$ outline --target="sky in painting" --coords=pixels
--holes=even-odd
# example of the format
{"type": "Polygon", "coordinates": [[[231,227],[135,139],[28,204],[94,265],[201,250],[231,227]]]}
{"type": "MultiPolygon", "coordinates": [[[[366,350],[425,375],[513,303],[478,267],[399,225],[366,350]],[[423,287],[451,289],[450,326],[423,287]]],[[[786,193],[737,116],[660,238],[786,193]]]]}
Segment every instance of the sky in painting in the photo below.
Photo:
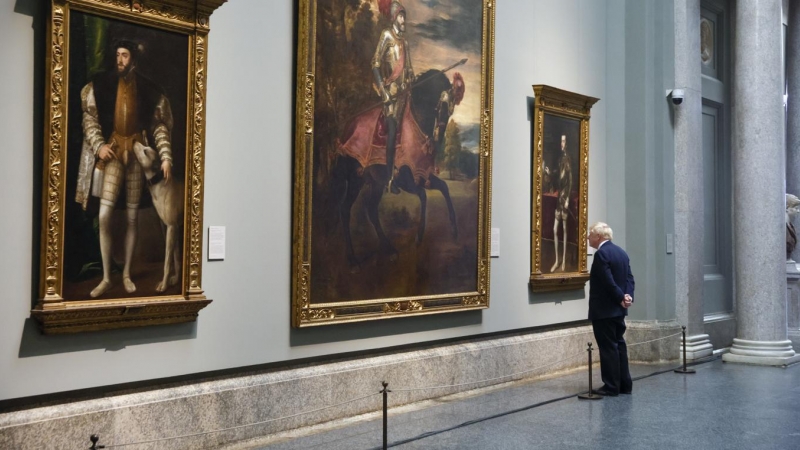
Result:
{"type": "MultiPolygon", "coordinates": [[[[411,48],[411,58],[415,73],[419,74],[429,69],[442,69],[448,67],[462,59],[467,58],[467,63],[446,73],[451,80],[454,72],[460,72],[464,79],[466,87],[465,96],[460,105],[456,107],[452,117],[463,129],[478,124],[480,120],[482,7],[483,0],[400,0],[407,12],[406,37],[411,48]]],[[[370,2],[373,10],[377,11],[377,0],[364,0],[370,2]]]]}

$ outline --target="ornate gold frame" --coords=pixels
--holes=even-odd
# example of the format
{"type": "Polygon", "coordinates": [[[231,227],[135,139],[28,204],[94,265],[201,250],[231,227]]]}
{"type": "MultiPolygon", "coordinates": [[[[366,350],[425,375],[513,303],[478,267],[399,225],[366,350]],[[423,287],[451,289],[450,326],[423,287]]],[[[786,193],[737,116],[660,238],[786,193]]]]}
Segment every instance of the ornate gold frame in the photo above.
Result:
{"type": "Polygon", "coordinates": [[[205,297],[201,287],[202,265],[204,161],[205,139],[206,58],[209,17],[225,0],[199,0],[188,2],[184,0],[51,0],[48,24],[45,91],[44,159],[39,301],[31,313],[45,334],[57,334],[195,321],[199,311],[212,301],[205,297]],[[187,120],[187,159],[183,259],[183,295],[175,298],[161,297],[106,300],[65,301],[62,296],[63,281],[66,151],[69,96],[70,14],[73,10],[188,35],[189,49],[187,120]]]}
{"type": "Polygon", "coordinates": [[[589,121],[591,108],[599,99],[570,92],[544,85],[533,85],[535,95],[532,150],[531,266],[529,284],[533,292],[541,292],[582,289],[589,278],[586,259],[587,247],[585,232],[587,228],[588,202],[589,138],[589,121]],[[572,119],[580,120],[580,165],[578,221],[578,272],[572,272],[549,274],[542,273],[542,251],[541,246],[543,179],[544,166],[543,153],[544,117],[545,113],[572,119]]]}
{"type": "Polygon", "coordinates": [[[313,163],[316,38],[316,8],[318,0],[300,0],[298,18],[297,83],[295,153],[295,177],[293,197],[292,323],[292,327],[306,327],[340,323],[356,322],[405,316],[443,313],[457,311],[484,309],[489,307],[491,182],[494,54],[494,19],[496,1],[482,0],[481,121],[479,150],[480,158],[478,198],[477,253],[478,264],[477,283],[473,291],[439,295],[334,302],[309,298],[312,266],[311,255],[311,199],[313,179],[312,167],[313,163]]]}

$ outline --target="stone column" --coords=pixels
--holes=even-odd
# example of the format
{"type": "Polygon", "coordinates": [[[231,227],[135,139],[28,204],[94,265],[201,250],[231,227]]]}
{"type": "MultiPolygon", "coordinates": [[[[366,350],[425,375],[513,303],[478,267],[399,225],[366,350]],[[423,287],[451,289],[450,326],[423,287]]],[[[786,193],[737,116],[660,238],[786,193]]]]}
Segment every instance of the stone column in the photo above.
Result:
{"type": "MultiPolygon", "coordinates": [[[[790,1],[788,5],[788,19],[786,53],[787,77],[787,97],[786,188],[787,193],[800,197],[800,5],[790,1]]],[[[794,263],[800,260],[800,246],[798,244],[787,262],[788,304],[788,337],[796,348],[800,345],[800,286],[798,278],[798,265],[794,263]]],[[[800,213],[792,219],[796,230],[800,228],[800,213]]]]}
{"type": "MultiPolygon", "coordinates": [[[[703,274],[704,220],[702,130],[702,107],[700,45],[700,0],[674,0],[675,23],[675,88],[684,90],[684,100],[680,105],[674,106],[675,168],[674,174],[675,194],[674,247],[676,278],[676,320],[687,327],[687,359],[698,359],[712,354],[713,348],[708,335],[704,333],[704,317],[703,298],[704,278],[703,274]]],[[[682,356],[683,349],[682,344],[680,350],[682,356]]]]}
{"type": "Polygon", "coordinates": [[[789,260],[786,264],[787,290],[787,307],[788,317],[787,321],[788,329],[788,339],[792,342],[792,346],[800,348],[800,271],[796,262],[789,260]]]}
{"type": "Polygon", "coordinates": [[[737,2],[735,18],[733,103],[734,115],[733,164],[734,234],[737,334],[730,352],[723,356],[723,361],[767,365],[786,365],[800,360],[787,337],[787,294],[785,240],[785,201],[784,190],[785,158],[783,132],[783,87],[781,81],[781,0],[749,0],[737,2]]]}
{"type": "MultiPolygon", "coordinates": [[[[786,159],[787,163],[786,172],[786,192],[800,197],[800,5],[795,2],[788,2],[788,18],[786,56],[787,74],[787,126],[786,159]]],[[[800,245],[798,245],[792,254],[791,260],[800,261],[800,245]]],[[[793,220],[795,228],[800,230],[800,215],[796,215],[793,220]]]]}

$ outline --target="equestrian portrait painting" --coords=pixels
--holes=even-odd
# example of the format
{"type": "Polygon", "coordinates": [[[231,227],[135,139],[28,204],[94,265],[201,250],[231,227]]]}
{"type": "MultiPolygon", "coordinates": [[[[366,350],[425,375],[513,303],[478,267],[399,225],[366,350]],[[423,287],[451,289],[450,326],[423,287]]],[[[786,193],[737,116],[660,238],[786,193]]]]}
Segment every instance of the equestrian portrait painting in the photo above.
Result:
{"type": "Polygon", "coordinates": [[[46,331],[54,333],[192,321],[208,302],[200,288],[202,233],[202,172],[205,87],[197,79],[204,76],[208,14],[225,0],[206,0],[179,7],[171,3],[113,2],[74,0],[52,0],[48,60],[45,138],[41,297],[33,313],[46,331]],[[63,322],[60,311],[67,311],[76,322],[63,322]],[[79,317],[85,309],[88,318],[79,317]]]}
{"type": "Polygon", "coordinates": [[[484,308],[488,307],[491,144],[494,4],[488,0],[301,0],[299,11],[292,282],[293,325],[297,327],[484,308]]]}

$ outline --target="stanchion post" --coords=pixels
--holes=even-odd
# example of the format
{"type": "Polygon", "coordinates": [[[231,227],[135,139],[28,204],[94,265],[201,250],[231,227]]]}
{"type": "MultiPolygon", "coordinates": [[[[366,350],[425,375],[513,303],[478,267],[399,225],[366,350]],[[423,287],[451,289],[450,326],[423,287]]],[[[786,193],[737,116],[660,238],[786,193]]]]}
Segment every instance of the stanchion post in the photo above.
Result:
{"type": "Polygon", "coordinates": [[[692,374],[696,372],[694,369],[687,369],[686,346],[686,326],[682,326],[682,344],[683,350],[682,354],[683,360],[682,368],[675,369],[674,371],[675,373],[692,374]]]}
{"type": "Polygon", "coordinates": [[[383,388],[381,392],[383,395],[383,447],[382,445],[383,450],[387,450],[388,440],[388,392],[390,392],[388,389],[388,383],[384,381],[382,383],[383,388]]]}
{"type": "Polygon", "coordinates": [[[592,377],[593,379],[592,370],[592,343],[589,341],[587,350],[588,354],[588,358],[589,390],[587,394],[579,394],[578,397],[579,399],[598,400],[603,398],[603,396],[598,394],[594,393],[592,385],[592,377]]]}
{"type": "Polygon", "coordinates": [[[90,440],[92,444],[90,448],[90,450],[104,449],[106,447],[103,445],[98,445],[99,439],[99,435],[95,434],[94,434],[90,436],[90,440]]]}

